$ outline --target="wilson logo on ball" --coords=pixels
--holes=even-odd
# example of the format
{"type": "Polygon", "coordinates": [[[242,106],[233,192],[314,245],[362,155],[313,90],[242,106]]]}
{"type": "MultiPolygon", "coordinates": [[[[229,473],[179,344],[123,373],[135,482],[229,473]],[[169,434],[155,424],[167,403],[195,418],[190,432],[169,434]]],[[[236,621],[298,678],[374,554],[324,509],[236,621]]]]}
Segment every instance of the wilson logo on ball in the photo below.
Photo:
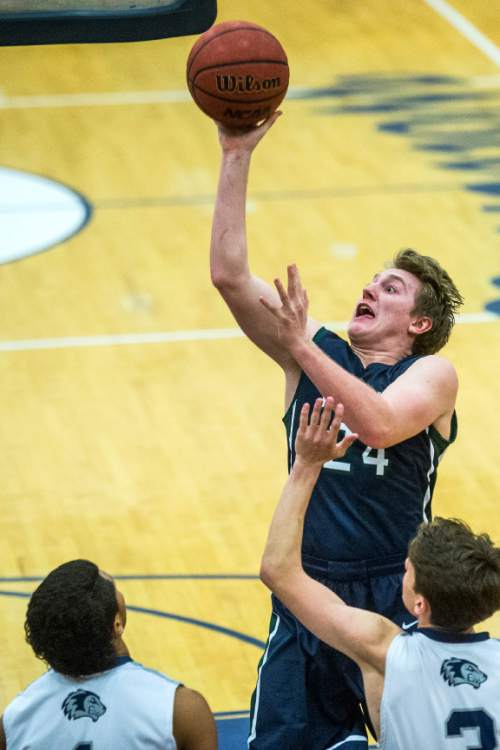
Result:
{"type": "Polygon", "coordinates": [[[216,74],[216,86],[218,91],[223,92],[237,92],[248,93],[267,90],[278,89],[281,84],[280,77],[258,79],[251,75],[242,76],[216,74]]]}

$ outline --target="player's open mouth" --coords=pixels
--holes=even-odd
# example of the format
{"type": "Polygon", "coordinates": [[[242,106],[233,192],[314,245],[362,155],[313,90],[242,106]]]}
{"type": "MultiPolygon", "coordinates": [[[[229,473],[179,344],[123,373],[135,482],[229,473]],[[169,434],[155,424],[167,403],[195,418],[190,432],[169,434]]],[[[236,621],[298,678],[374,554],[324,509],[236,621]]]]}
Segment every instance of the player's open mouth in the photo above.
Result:
{"type": "Polygon", "coordinates": [[[362,302],[357,305],[355,315],[356,318],[363,317],[367,317],[374,318],[375,314],[367,303],[362,302]]]}

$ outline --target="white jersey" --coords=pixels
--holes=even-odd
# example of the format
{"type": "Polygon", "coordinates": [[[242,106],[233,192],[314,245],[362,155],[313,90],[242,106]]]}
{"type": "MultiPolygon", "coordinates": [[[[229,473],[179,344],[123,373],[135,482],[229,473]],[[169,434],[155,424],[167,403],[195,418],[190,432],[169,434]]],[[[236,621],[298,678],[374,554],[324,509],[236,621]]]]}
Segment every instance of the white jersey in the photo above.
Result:
{"type": "Polygon", "coordinates": [[[148,669],[126,657],[119,657],[115,666],[109,670],[81,679],[70,678],[51,670],[32,683],[9,704],[4,713],[3,720],[8,750],[177,750],[173,732],[173,711],[175,694],[178,684],[162,674],[148,669]]]}
{"type": "Polygon", "coordinates": [[[458,634],[448,633],[430,628],[421,628],[414,631],[397,636],[390,646],[387,657],[384,687],[381,703],[381,725],[380,748],[387,750],[491,750],[500,747],[500,641],[489,638],[488,633],[458,634]]]}

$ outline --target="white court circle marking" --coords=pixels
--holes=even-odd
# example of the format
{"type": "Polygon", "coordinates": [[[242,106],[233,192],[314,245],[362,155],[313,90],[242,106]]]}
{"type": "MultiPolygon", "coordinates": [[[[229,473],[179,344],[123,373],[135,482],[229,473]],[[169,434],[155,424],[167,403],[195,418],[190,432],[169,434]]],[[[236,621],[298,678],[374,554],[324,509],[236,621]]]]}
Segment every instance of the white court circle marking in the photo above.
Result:
{"type": "Polygon", "coordinates": [[[62,242],[81,230],[88,221],[91,213],[90,205],[80,194],[63,184],[42,176],[0,166],[0,264],[4,264],[42,252],[62,242]]]}

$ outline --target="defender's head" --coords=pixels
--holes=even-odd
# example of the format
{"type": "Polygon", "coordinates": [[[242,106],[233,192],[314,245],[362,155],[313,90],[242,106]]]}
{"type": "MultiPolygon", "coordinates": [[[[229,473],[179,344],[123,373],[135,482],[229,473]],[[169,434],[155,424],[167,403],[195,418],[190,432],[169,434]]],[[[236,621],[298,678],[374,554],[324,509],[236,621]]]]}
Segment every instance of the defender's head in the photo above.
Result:
{"type": "Polygon", "coordinates": [[[490,616],[500,608],[500,548],[495,547],[487,534],[475,535],[464,522],[454,519],[435,518],[431,523],[421,525],[409,548],[406,573],[403,582],[403,599],[406,607],[418,617],[427,614],[432,625],[454,631],[465,631],[490,616]]]}
{"type": "Polygon", "coordinates": [[[96,673],[109,668],[113,665],[126,621],[126,612],[124,598],[116,588],[112,578],[99,570],[96,564],[86,560],[75,560],[63,564],[55,569],[45,578],[32,595],[28,605],[25,623],[26,639],[36,655],[56,671],[75,677],[96,673]]]}

